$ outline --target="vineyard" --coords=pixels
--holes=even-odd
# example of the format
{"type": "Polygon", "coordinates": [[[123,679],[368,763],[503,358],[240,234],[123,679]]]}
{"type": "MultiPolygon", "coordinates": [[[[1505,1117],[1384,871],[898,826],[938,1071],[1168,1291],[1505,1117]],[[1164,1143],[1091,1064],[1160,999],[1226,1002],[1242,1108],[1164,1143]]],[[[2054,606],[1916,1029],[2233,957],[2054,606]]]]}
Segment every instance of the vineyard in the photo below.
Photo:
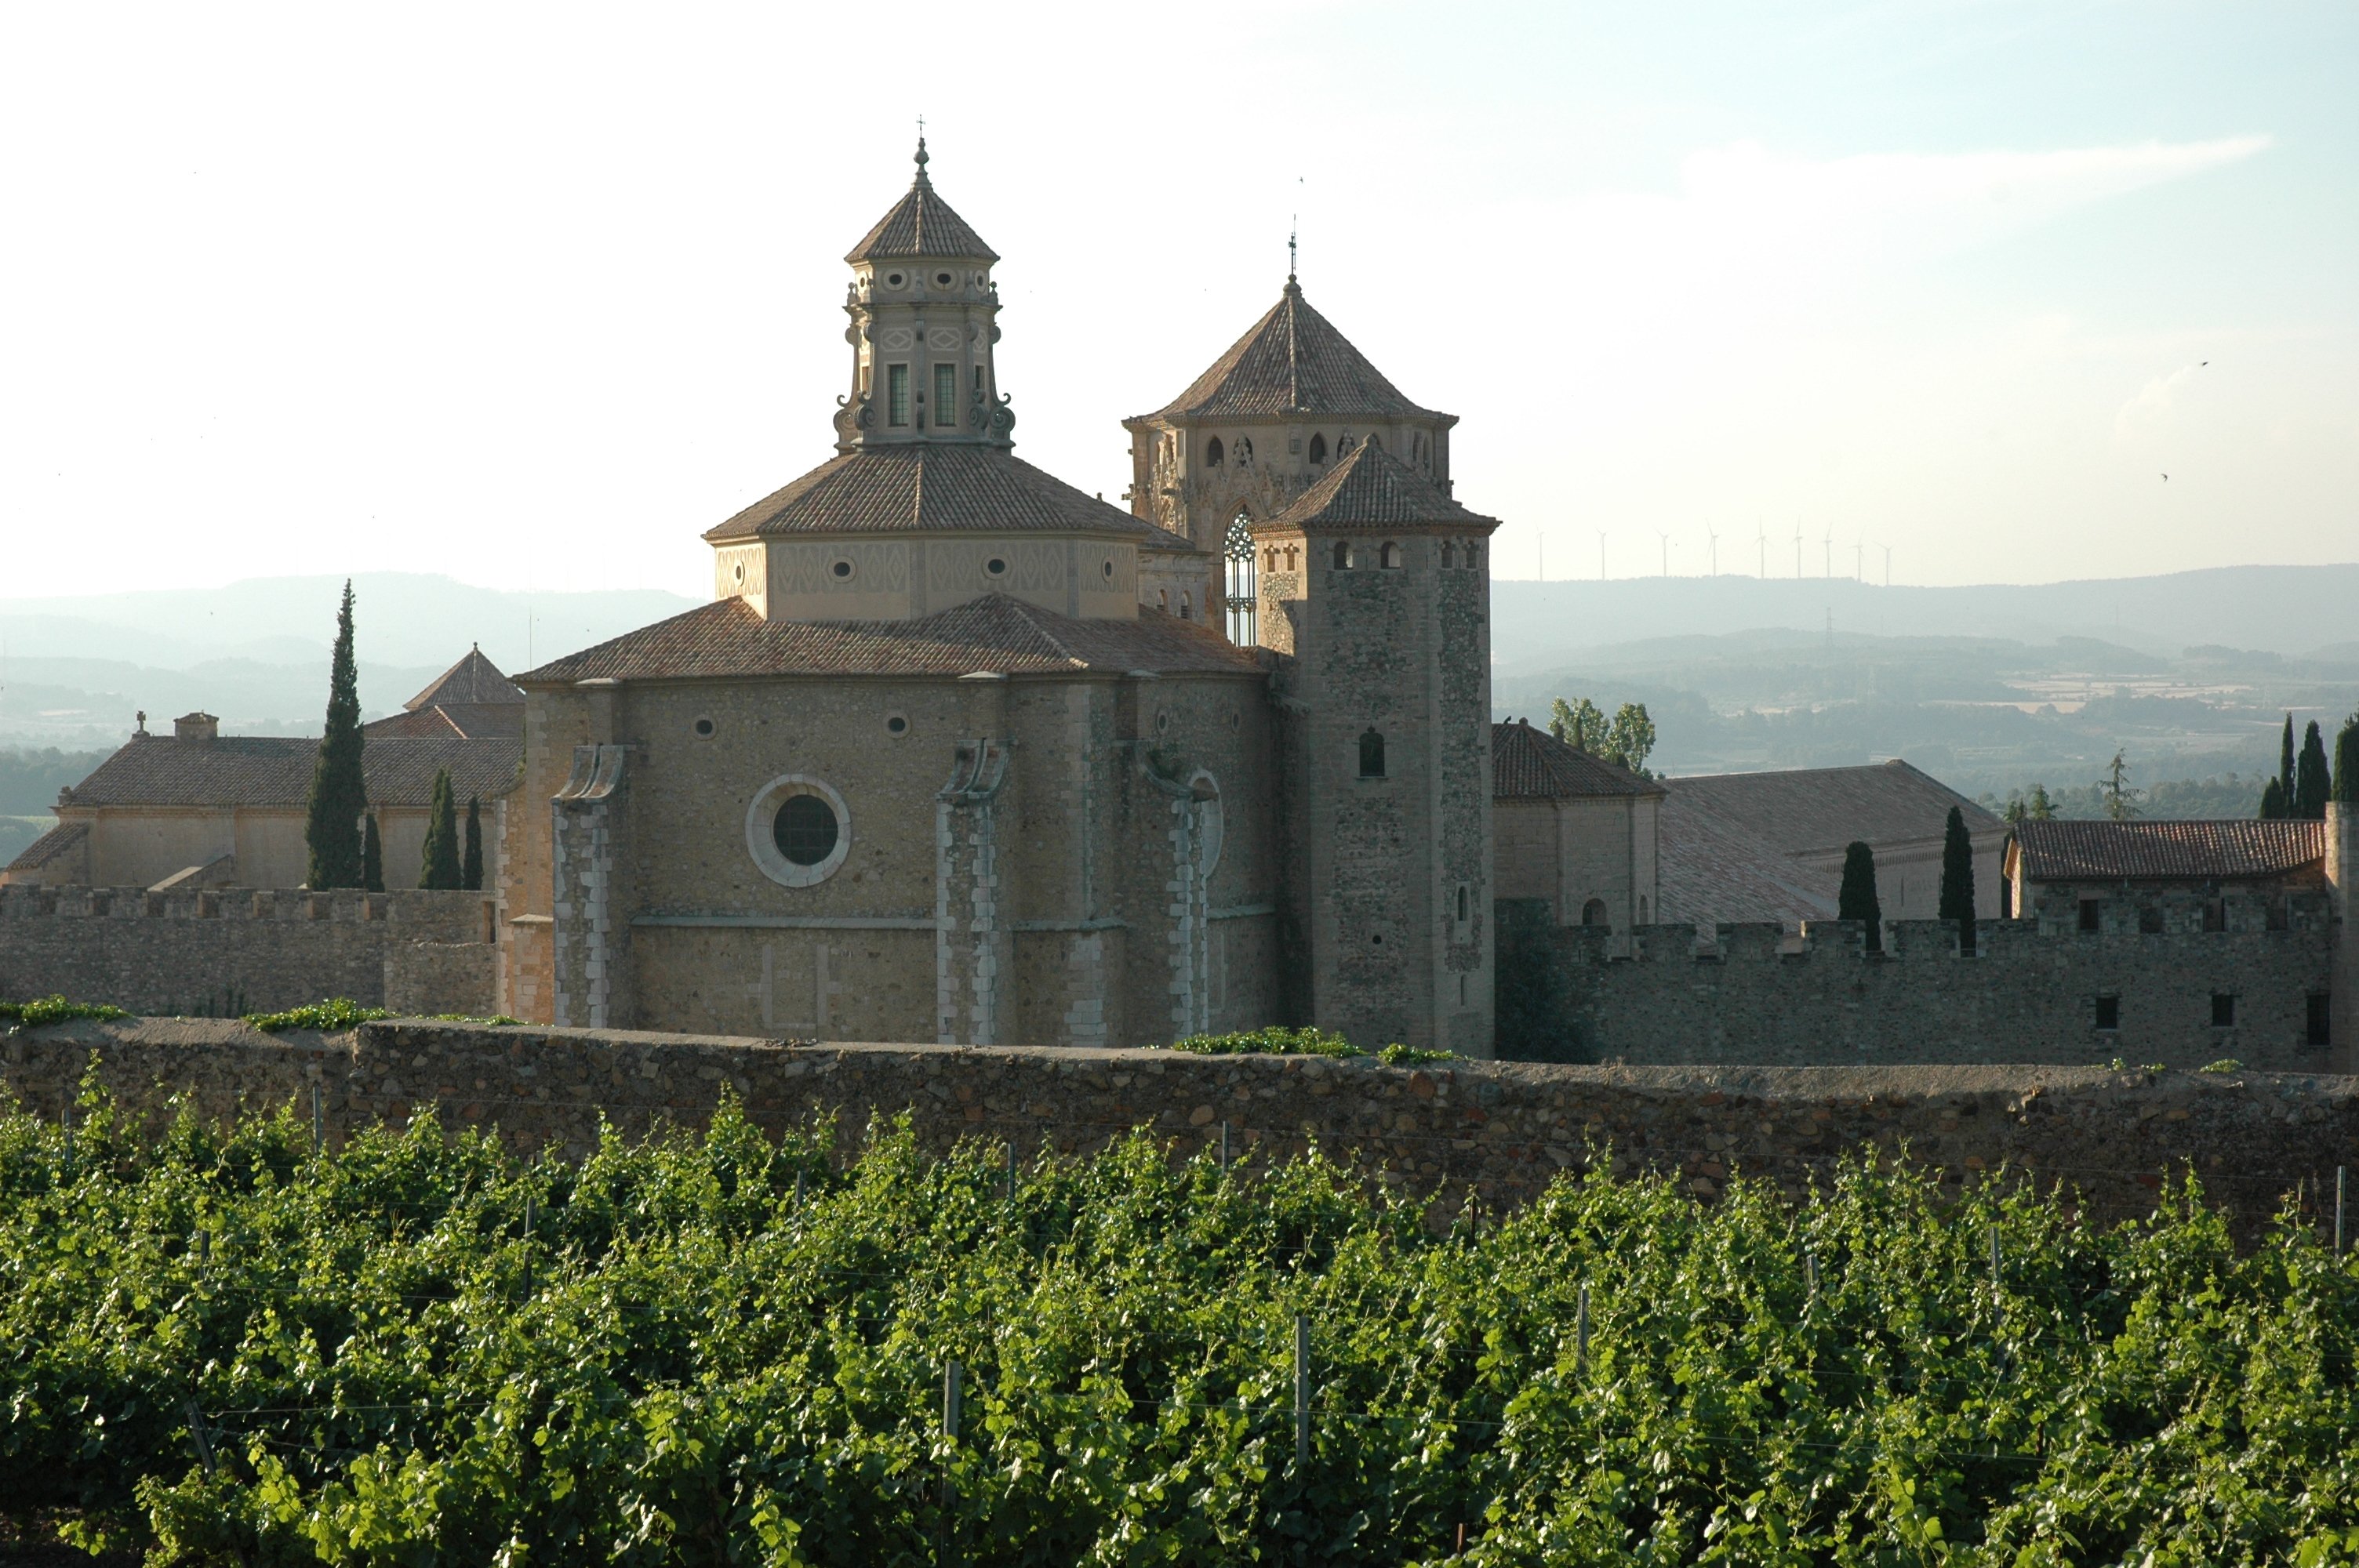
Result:
{"type": "Polygon", "coordinates": [[[585,1161],[526,1160],[425,1122],[320,1152],[299,1117],[143,1129],[90,1091],[71,1122],[0,1114],[0,1514],[17,1528],[162,1563],[1132,1564],[1168,1563],[2324,1564],[2359,1560],[2359,1266],[2290,1217],[2242,1252],[2195,1185],[2169,1187],[2153,1218],[2105,1227],[2006,1181],[1947,1197],[1910,1167],[1862,1156],[1804,1206],[1739,1178],[1710,1205],[1658,1180],[1566,1180],[1521,1212],[1451,1218],[1386,1202],[1318,1159],[1245,1175],[1133,1138],[1087,1159],[976,1145],[935,1161],[904,1131],[839,1150],[824,1130],[774,1141],[726,1107],[706,1134],[607,1141],[585,1161]]]}

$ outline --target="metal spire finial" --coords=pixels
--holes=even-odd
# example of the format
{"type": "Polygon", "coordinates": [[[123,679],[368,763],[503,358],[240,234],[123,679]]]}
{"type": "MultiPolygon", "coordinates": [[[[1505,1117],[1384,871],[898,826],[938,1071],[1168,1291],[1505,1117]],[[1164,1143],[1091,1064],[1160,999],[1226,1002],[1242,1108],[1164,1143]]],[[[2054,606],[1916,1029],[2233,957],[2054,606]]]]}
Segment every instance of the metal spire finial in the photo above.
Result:
{"type": "Polygon", "coordinates": [[[918,118],[919,135],[917,149],[913,159],[918,168],[917,180],[922,183],[928,179],[926,167],[929,160],[926,146],[923,117],[921,114],[918,118]]]}
{"type": "Polygon", "coordinates": [[[1289,254],[1288,283],[1296,282],[1298,260],[1299,217],[1290,217],[1288,246],[1289,254]]]}

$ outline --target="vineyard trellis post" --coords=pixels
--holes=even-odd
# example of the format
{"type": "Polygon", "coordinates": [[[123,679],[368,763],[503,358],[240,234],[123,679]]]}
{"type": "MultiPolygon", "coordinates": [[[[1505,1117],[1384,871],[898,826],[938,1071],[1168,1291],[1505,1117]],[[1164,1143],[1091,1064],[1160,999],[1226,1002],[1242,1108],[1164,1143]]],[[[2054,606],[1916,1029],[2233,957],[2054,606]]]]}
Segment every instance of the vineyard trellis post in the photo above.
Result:
{"type": "Polygon", "coordinates": [[[2347,1166],[2338,1165],[2336,1169],[2335,1190],[2335,1213],[2333,1240],[2333,1255],[2339,1260],[2343,1253],[2345,1235],[2345,1203],[2347,1184],[2347,1166]]]}
{"type": "Polygon", "coordinates": [[[524,1243],[523,1293],[525,1300],[529,1301],[533,1292],[533,1239],[536,1214],[534,1195],[527,1193],[525,1199],[524,1213],[524,1243]]]}
{"type": "Polygon", "coordinates": [[[201,1462],[209,1477],[216,1473],[215,1457],[204,1428],[202,1420],[192,1401],[184,1401],[184,1411],[191,1437],[201,1462]]]}
{"type": "Polygon", "coordinates": [[[312,1152],[315,1159],[321,1154],[323,1142],[323,1108],[321,1087],[315,1080],[310,1086],[311,1138],[312,1152]]]}
{"type": "Polygon", "coordinates": [[[1224,1176],[1231,1162],[1230,1123],[1224,1119],[1221,1124],[1219,1167],[1224,1176]]]}
{"type": "Polygon", "coordinates": [[[66,1176],[71,1179],[73,1173],[75,1155],[74,1132],[71,1103],[70,1099],[61,1108],[60,1119],[63,1141],[64,1169],[66,1176]]]}
{"type": "MultiPolygon", "coordinates": [[[[946,1566],[955,1562],[956,1532],[956,1486],[951,1455],[945,1454],[941,1496],[942,1520],[938,1562],[946,1566]]],[[[955,1447],[961,1424],[962,1384],[962,1366],[954,1358],[945,1364],[943,1378],[943,1427],[946,1447],[955,1447]]]]}
{"type": "Polygon", "coordinates": [[[1310,1320],[1307,1314],[1297,1314],[1294,1322],[1294,1384],[1295,1455],[1298,1470],[1307,1465],[1310,1450],[1310,1320]]]}
{"type": "Polygon", "coordinates": [[[1803,1270],[1807,1299],[1814,1303],[1819,1293],[1819,1278],[1814,1252],[1806,1250],[1803,1256],[1803,1270]]]}
{"type": "Polygon", "coordinates": [[[1990,1227],[1989,1241],[1989,1262],[1992,1289],[1996,1292],[2002,1289],[2002,1260],[2000,1229],[1995,1220],[1990,1227]]]}
{"type": "Polygon", "coordinates": [[[1576,1375],[1584,1379],[1588,1374],[1591,1323],[1591,1293],[1589,1284],[1585,1281],[1579,1287],[1576,1314],[1576,1375]]]}

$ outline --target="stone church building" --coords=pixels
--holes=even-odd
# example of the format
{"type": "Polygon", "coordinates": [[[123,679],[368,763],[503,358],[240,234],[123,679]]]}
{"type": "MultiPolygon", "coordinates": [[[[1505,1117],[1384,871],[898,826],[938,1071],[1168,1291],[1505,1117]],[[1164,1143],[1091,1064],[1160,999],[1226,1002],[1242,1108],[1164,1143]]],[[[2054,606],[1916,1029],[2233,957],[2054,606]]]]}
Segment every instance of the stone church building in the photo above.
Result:
{"type": "Polygon", "coordinates": [[[1079,491],[1014,455],[1012,404],[996,381],[997,255],[931,186],[921,144],[914,184],[847,255],[848,375],[828,460],[711,530],[716,595],[709,605],[526,672],[525,773],[504,833],[502,1008],[563,1023],[964,1043],[1136,1044],[1282,1021],[1487,1055],[1492,1037],[1488,538],[1496,524],[1451,498],[1446,416],[1411,404],[1309,304],[1290,276],[1278,304],[1171,406],[1127,423],[1137,469],[1128,512],[1079,491]]]}

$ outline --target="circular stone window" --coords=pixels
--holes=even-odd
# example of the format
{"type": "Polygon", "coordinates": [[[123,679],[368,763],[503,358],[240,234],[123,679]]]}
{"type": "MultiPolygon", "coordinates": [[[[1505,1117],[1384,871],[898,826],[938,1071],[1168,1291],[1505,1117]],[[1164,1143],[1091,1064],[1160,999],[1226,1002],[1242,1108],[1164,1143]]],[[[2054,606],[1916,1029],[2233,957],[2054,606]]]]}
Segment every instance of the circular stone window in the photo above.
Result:
{"type": "Polygon", "coordinates": [[[733,580],[736,583],[742,585],[745,578],[745,566],[741,560],[732,566],[733,580]]]}
{"type": "Polygon", "coordinates": [[[909,720],[904,716],[897,713],[890,715],[886,719],[885,727],[889,734],[898,736],[906,734],[909,728],[909,720]]]}
{"type": "Polygon", "coordinates": [[[830,569],[832,575],[838,580],[847,580],[854,575],[853,563],[848,559],[838,559],[832,564],[830,569]]]}
{"type": "Polygon", "coordinates": [[[710,738],[715,733],[716,726],[714,720],[708,717],[699,717],[693,722],[692,728],[695,734],[701,738],[710,738]]]}
{"type": "Polygon", "coordinates": [[[1003,558],[995,557],[988,559],[985,564],[985,569],[988,574],[994,576],[1003,576],[1006,571],[1008,563],[1003,558]]]}
{"type": "Polygon", "coordinates": [[[935,281],[938,287],[948,287],[953,283],[953,275],[948,272],[940,272],[936,275],[935,281]]]}
{"type": "Polygon", "coordinates": [[[1102,570],[1103,576],[1110,582],[1115,576],[1115,562],[1111,558],[1107,558],[1103,564],[1102,570]]]}
{"type": "Polygon", "coordinates": [[[888,287],[898,288],[902,287],[905,281],[904,275],[898,272],[894,272],[887,275],[886,281],[888,287]]]}
{"type": "Polygon", "coordinates": [[[785,886],[812,886],[831,877],[842,865],[852,843],[849,813],[840,795],[827,784],[806,775],[786,774],[773,780],[756,795],[747,810],[745,827],[748,851],[765,876],[785,886]]]}

